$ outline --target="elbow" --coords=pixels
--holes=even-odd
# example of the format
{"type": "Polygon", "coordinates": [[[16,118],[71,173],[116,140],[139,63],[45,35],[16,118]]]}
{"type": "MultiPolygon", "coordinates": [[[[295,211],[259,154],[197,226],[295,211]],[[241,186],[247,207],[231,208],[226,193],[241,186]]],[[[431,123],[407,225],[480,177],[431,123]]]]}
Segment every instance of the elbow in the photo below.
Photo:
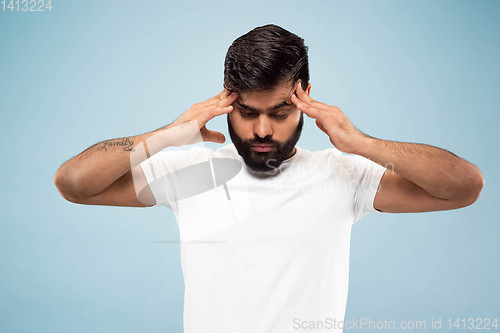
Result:
{"type": "Polygon", "coordinates": [[[477,175],[473,178],[466,190],[464,190],[465,194],[464,204],[463,207],[469,206],[476,202],[479,198],[485,183],[484,177],[482,176],[481,172],[478,171],[477,175]]]}
{"type": "Polygon", "coordinates": [[[477,183],[473,191],[472,190],[473,195],[473,199],[471,203],[471,204],[475,202],[479,197],[485,184],[485,182],[484,178],[480,172],[478,178],[477,183]]]}
{"type": "Polygon", "coordinates": [[[75,188],[74,183],[68,175],[63,172],[60,167],[54,175],[54,184],[61,195],[64,199],[73,203],[79,203],[78,197],[73,189],[75,188]]]}

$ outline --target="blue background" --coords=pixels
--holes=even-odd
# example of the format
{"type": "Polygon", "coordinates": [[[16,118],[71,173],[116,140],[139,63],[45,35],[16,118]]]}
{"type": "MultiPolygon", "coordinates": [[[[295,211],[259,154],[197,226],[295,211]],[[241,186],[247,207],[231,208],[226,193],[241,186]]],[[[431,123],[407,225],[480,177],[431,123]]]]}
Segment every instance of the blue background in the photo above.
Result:
{"type": "MultiPolygon", "coordinates": [[[[499,222],[496,212],[499,196],[497,130],[499,119],[500,1],[348,1],[216,2],[90,1],[52,1],[52,12],[34,13],[0,12],[0,78],[2,206],[0,233],[0,332],[182,332],[183,282],[177,245],[164,242],[179,239],[173,215],[167,208],[133,208],[76,205],[62,199],[52,181],[56,170],[62,163],[98,141],[145,133],[170,123],[191,106],[222,91],[224,55],[233,40],[257,26],[275,23],[303,37],[309,48],[312,98],[341,108],[358,128],[373,136],[390,140],[425,143],[445,148],[479,166],[487,182],[476,204],[454,211],[408,214],[370,213],[353,226],[349,294],[346,319],[398,320],[426,320],[429,332],[431,319],[442,318],[445,332],[448,318],[499,316],[499,222]]],[[[311,119],[307,119],[299,145],[310,150],[328,149],[331,144],[311,119]]],[[[211,120],[207,127],[223,132],[230,143],[225,118],[211,120]]]]}

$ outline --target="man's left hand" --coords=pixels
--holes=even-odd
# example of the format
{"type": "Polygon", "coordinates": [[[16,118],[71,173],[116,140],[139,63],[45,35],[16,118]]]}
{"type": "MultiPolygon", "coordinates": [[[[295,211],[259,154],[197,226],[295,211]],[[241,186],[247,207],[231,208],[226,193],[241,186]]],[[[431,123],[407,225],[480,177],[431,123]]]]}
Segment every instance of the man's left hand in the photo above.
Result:
{"type": "Polygon", "coordinates": [[[335,106],[331,106],[317,101],[312,98],[303,90],[302,90],[300,80],[296,87],[295,91],[292,95],[291,100],[297,107],[301,111],[311,118],[316,119],[316,126],[328,135],[333,145],[338,149],[346,153],[355,153],[366,138],[368,137],[355,128],[341,109],[335,106]]]}

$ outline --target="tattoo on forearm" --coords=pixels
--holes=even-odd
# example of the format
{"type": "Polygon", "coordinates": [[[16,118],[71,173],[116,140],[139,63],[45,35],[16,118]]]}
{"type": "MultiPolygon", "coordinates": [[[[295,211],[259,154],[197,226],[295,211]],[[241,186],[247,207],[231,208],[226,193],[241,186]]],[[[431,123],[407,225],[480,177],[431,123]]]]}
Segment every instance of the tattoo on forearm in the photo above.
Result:
{"type": "Polygon", "coordinates": [[[135,151],[132,147],[134,142],[129,139],[130,138],[126,138],[121,141],[112,141],[108,140],[101,142],[102,145],[96,150],[100,150],[104,150],[103,149],[107,151],[107,147],[111,147],[122,146],[125,151],[135,151]]]}

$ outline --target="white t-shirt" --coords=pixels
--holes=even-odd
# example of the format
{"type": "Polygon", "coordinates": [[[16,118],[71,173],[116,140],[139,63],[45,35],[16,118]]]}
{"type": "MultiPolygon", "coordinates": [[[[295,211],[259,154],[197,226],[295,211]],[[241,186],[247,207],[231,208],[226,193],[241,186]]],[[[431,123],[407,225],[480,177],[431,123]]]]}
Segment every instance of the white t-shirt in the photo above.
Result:
{"type": "Polygon", "coordinates": [[[234,146],[230,144],[215,151],[202,147],[193,147],[189,150],[161,151],[140,164],[158,205],[170,207],[176,215],[181,243],[181,260],[185,284],[184,315],[184,333],[202,333],[323,332],[342,332],[334,322],[344,321],[348,285],[350,240],[352,224],[365,214],[374,211],[373,201],[385,168],[361,156],[344,154],[335,148],[314,152],[297,147],[297,152],[284,162],[274,174],[256,172],[248,168],[234,146]],[[196,166],[216,165],[219,158],[232,159],[242,169],[228,168],[237,175],[228,175],[226,185],[214,186],[215,178],[222,176],[216,167],[196,169],[196,166]],[[193,178],[185,177],[192,170],[193,178]]]}

